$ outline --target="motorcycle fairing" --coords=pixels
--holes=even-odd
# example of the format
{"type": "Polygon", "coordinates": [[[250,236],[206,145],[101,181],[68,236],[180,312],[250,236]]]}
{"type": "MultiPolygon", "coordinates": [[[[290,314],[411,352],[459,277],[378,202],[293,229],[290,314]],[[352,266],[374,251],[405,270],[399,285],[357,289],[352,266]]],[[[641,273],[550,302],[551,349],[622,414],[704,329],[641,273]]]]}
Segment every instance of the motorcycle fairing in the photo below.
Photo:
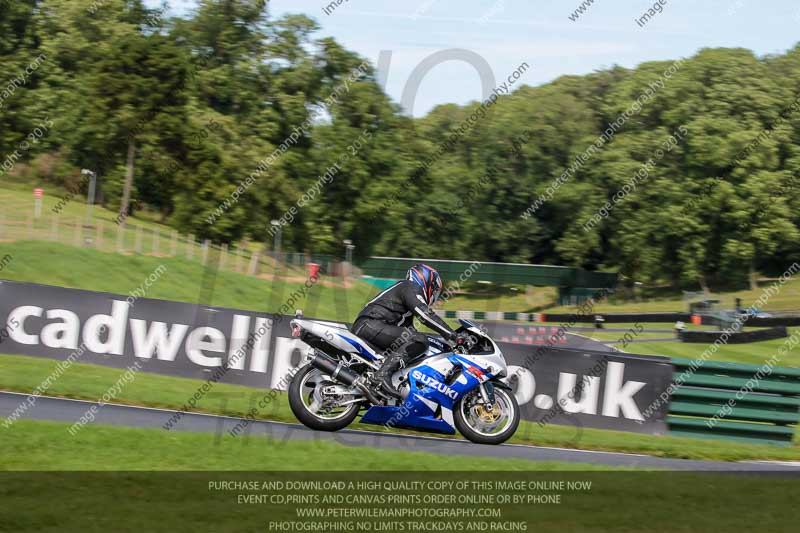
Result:
{"type": "Polygon", "coordinates": [[[477,387],[481,382],[492,378],[491,373],[471,359],[452,353],[448,353],[427,359],[405,371],[408,390],[403,403],[399,406],[371,406],[361,418],[362,423],[419,429],[449,434],[456,434],[453,418],[453,408],[460,398],[477,387]],[[454,367],[461,367],[461,371],[451,383],[446,383],[447,375],[454,367]],[[478,379],[474,374],[482,375],[482,379],[478,379]]]}

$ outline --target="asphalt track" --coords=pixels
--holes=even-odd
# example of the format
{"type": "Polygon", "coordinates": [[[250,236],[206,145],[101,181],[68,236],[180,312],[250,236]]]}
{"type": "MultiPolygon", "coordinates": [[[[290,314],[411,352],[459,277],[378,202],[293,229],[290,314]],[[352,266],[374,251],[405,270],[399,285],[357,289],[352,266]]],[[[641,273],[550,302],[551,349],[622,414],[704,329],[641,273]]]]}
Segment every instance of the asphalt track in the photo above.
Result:
{"type": "MultiPolygon", "coordinates": [[[[513,344],[536,345],[552,344],[556,347],[580,350],[607,351],[617,351],[612,345],[617,344],[645,343],[650,342],[679,342],[672,330],[658,329],[645,329],[641,332],[656,333],[671,333],[671,337],[636,339],[623,339],[603,341],[598,341],[583,335],[575,333],[566,333],[558,334],[560,326],[524,324],[520,323],[496,322],[482,322],[488,332],[496,341],[507,342],[513,344]],[[557,338],[558,342],[552,343],[557,338]]],[[[568,331],[594,332],[594,331],[623,333],[630,332],[631,328],[605,328],[598,330],[593,327],[582,327],[570,326],[568,331]]]]}
{"type": "Polygon", "coordinates": [[[551,326],[485,321],[480,323],[485,327],[487,332],[495,341],[529,345],[553,345],[554,347],[581,350],[603,351],[607,352],[616,350],[605,344],[585,336],[564,331],[559,334],[560,326],[551,326]]]}
{"type": "MultiPolygon", "coordinates": [[[[343,445],[458,455],[524,459],[625,467],[690,471],[763,472],[781,472],[800,476],[800,464],[757,462],[728,462],[670,459],[644,455],[507,444],[499,446],[479,445],[460,440],[433,437],[352,430],[330,433],[312,431],[299,424],[257,421],[237,438],[264,438],[268,445],[286,445],[290,439],[337,442],[343,445]]],[[[117,426],[163,429],[163,425],[177,411],[106,403],[98,412],[94,423],[117,426]]],[[[23,417],[27,419],[60,421],[74,423],[95,403],[89,401],[40,396],[33,407],[23,417]]],[[[224,434],[241,422],[242,418],[192,413],[185,413],[173,430],[224,434]]],[[[7,417],[27,398],[26,394],[0,391],[0,416],[7,417]]],[[[15,431],[14,426],[0,431],[15,431]]]]}

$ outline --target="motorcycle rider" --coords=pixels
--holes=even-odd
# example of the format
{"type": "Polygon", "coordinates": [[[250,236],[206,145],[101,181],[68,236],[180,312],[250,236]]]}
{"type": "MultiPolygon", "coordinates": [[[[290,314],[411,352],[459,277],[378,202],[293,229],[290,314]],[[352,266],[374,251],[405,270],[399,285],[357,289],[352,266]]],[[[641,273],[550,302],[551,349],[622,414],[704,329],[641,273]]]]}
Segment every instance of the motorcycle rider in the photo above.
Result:
{"type": "Polygon", "coordinates": [[[399,391],[392,385],[391,376],[396,370],[426,351],[428,347],[428,337],[412,327],[414,317],[449,341],[464,344],[465,338],[457,335],[449,325],[436,315],[431,308],[437,300],[442,291],[443,285],[441,278],[436,270],[426,264],[417,264],[408,270],[406,278],[389,287],[367,303],[356,319],[350,331],[384,351],[384,361],[374,377],[375,382],[381,385],[388,394],[397,398],[401,398],[399,391]]]}

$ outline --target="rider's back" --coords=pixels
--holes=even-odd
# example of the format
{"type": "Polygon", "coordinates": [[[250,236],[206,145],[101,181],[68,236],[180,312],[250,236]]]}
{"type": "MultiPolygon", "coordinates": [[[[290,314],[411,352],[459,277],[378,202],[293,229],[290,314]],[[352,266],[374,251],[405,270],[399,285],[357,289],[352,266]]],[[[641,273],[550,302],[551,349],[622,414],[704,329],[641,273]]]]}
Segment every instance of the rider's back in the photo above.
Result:
{"type": "Polygon", "coordinates": [[[416,284],[408,280],[401,280],[385,290],[368,302],[357,318],[369,318],[379,320],[388,324],[403,326],[409,325],[412,320],[413,304],[420,292],[416,284]]]}

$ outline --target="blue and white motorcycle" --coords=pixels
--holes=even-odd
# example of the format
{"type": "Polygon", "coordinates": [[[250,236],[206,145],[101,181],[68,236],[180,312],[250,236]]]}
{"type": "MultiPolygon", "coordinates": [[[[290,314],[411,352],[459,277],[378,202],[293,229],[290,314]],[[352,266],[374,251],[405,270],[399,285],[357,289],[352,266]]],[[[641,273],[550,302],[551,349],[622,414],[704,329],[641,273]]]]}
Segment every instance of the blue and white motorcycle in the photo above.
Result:
{"type": "Polygon", "coordinates": [[[383,357],[379,350],[343,327],[329,323],[296,318],[291,321],[292,333],[310,346],[304,362],[291,381],[288,393],[291,409],[300,422],[314,430],[335,431],[348,427],[364,409],[360,422],[364,423],[451,434],[457,430],[470,441],[483,444],[499,444],[509,439],[516,431],[520,418],[519,407],[511,388],[502,378],[507,377],[507,365],[498,345],[473,322],[461,319],[458,332],[469,332],[469,342],[461,346],[451,346],[437,337],[429,335],[429,350],[392,375],[393,384],[401,392],[402,400],[376,398],[365,385],[381,364],[383,357]]]}

